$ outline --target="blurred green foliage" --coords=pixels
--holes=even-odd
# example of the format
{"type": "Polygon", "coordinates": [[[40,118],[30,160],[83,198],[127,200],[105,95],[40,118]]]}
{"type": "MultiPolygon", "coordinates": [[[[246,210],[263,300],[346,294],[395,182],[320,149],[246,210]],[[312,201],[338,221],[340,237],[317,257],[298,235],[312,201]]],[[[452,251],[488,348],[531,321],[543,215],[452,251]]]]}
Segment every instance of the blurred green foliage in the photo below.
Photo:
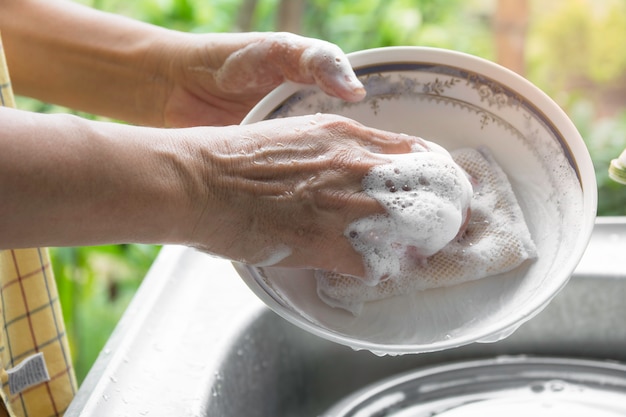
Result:
{"type": "MultiPolygon", "coordinates": [[[[559,102],[571,116],[588,145],[597,171],[601,215],[626,215],[626,189],[609,180],[606,173],[607,163],[626,147],[626,112],[618,107],[608,118],[600,114],[597,108],[603,96],[596,91],[610,92],[623,85],[626,71],[626,3],[619,0],[553,0],[549,2],[531,0],[532,7],[526,44],[527,77],[559,102]]],[[[491,20],[496,0],[308,0],[302,19],[302,34],[327,40],[337,44],[347,52],[375,47],[398,45],[424,45],[458,50],[494,60],[495,56],[491,20]]],[[[133,245],[70,248],[51,248],[53,260],[79,382],[83,379],[159,251],[157,246],[133,245]]],[[[76,0],[89,6],[178,30],[196,32],[221,32],[247,30],[274,31],[279,0],[87,0],[76,0]],[[242,14],[247,7],[254,7],[248,27],[242,27],[242,14]]],[[[63,112],[71,110],[19,97],[19,107],[42,112],[63,112]]]]}
{"type": "Polygon", "coordinates": [[[598,185],[598,214],[604,216],[626,216],[626,187],[610,179],[608,175],[608,167],[612,159],[617,158],[626,147],[626,111],[620,111],[616,116],[596,119],[593,105],[588,101],[580,99],[571,105],[569,115],[575,123],[587,146],[592,157],[598,185]]]}
{"type": "Polygon", "coordinates": [[[559,81],[551,87],[545,86],[551,90],[571,88],[571,82],[585,82],[594,83],[598,86],[605,86],[609,83],[623,81],[626,64],[626,53],[622,53],[626,39],[626,2],[619,0],[603,0],[599,1],[581,0],[553,1],[550,8],[542,8],[533,21],[533,29],[531,36],[534,41],[533,67],[547,72],[541,76],[547,81],[559,81]]]}
{"type": "Polygon", "coordinates": [[[133,245],[110,245],[94,247],[58,248],[50,248],[51,256],[67,330],[78,381],[83,380],[136,291],[139,284],[160,250],[158,246],[131,244],[133,245]]]}
{"type": "Polygon", "coordinates": [[[555,0],[540,3],[536,0],[527,42],[528,72],[526,76],[560,104],[568,114],[584,139],[592,158],[598,183],[598,214],[606,216],[615,215],[626,215],[626,188],[609,179],[607,170],[611,159],[616,158],[626,147],[626,37],[626,2],[621,0],[555,0]]]}

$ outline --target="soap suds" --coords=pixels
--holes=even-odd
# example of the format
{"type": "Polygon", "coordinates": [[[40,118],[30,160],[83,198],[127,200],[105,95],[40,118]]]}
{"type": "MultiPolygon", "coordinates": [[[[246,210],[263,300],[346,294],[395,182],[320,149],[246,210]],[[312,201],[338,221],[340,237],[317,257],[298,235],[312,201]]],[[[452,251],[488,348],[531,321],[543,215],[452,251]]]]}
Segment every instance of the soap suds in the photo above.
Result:
{"type": "MultiPolygon", "coordinates": [[[[527,260],[537,257],[536,246],[532,240],[522,212],[506,176],[486,148],[479,149],[462,149],[454,153],[455,160],[476,182],[476,188],[471,201],[471,216],[463,235],[455,238],[431,256],[424,258],[423,253],[404,243],[397,244],[396,229],[401,228],[406,236],[412,235],[412,220],[404,220],[399,227],[395,223],[393,215],[385,216],[368,223],[374,237],[372,244],[362,243],[362,253],[370,274],[381,279],[372,279],[370,275],[366,280],[326,271],[316,271],[318,296],[329,305],[346,309],[358,315],[364,303],[426,289],[450,286],[510,271],[516,268],[527,260]],[[388,227],[392,232],[385,232],[388,227]]],[[[446,239],[431,241],[424,235],[427,248],[433,250],[446,239]]],[[[422,228],[418,236],[430,231],[429,225],[420,225],[419,218],[414,220],[418,229],[422,228]]],[[[454,228],[443,225],[438,229],[451,235],[454,228]]],[[[420,212],[412,211],[410,215],[423,216],[420,212]]],[[[429,218],[438,216],[431,214],[429,218]]]]}
{"type": "Polygon", "coordinates": [[[472,186],[465,172],[458,166],[447,152],[437,148],[437,152],[417,152],[405,154],[386,155],[392,162],[375,166],[366,176],[363,181],[364,192],[379,202],[386,210],[386,214],[359,219],[352,223],[345,232],[345,236],[350,240],[354,248],[363,256],[366,266],[366,276],[364,280],[370,285],[376,285],[382,280],[399,273],[400,264],[398,260],[408,251],[418,258],[425,258],[439,251],[457,236],[465,220],[472,196],[472,186]]]}
{"type": "Polygon", "coordinates": [[[230,54],[219,68],[211,72],[219,88],[228,92],[257,92],[269,89],[277,86],[286,79],[296,82],[308,84],[316,83],[324,92],[347,101],[355,102],[363,99],[366,93],[364,87],[354,73],[350,64],[339,47],[329,42],[282,33],[272,33],[246,45],[230,54]]]}

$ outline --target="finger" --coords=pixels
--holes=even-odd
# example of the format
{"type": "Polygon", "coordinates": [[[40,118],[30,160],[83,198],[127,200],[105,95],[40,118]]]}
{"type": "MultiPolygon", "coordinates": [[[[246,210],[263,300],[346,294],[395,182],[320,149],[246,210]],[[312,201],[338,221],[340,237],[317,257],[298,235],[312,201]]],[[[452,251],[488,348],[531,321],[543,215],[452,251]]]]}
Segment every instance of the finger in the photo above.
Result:
{"type": "Polygon", "coordinates": [[[370,137],[370,141],[379,148],[378,151],[374,150],[374,152],[389,154],[395,154],[417,152],[422,152],[431,151],[428,145],[422,138],[402,133],[397,133],[382,131],[375,131],[374,135],[370,137]]]}
{"type": "Polygon", "coordinates": [[[350,126],[351,131],[344,133],[358,140],[363,147],[374,153],[394,154],[429,151],[431,150],[428,143],[423,139],[419,137],[403,133],[399,133],[382,130],[365,126],[357,122],[353,122],[350,126]]]}
{"type": "Polygon", "coordinates": [[[366,91],[354,72],[347,57],[339,47],[331,43],[322,41],[318,41],[306,48],[302,54],[300,60],[300,71],[310,75],[318,86],[326,93],[350,102],[356,102],[361,100],[366,96],[366,91]]]}
{"type": "Polygon", "coordinates": [[[348,239],[340,233],[331,239],[323,239],[314,243],[310,242],[301,246],[297,246],[290,248],[292,250],[291,255],[279,261],[275,266],[294,268],[319,269],[341,273],[361,277],[365,276],[365,270],[363,258],[352,246],[348,239]]]}

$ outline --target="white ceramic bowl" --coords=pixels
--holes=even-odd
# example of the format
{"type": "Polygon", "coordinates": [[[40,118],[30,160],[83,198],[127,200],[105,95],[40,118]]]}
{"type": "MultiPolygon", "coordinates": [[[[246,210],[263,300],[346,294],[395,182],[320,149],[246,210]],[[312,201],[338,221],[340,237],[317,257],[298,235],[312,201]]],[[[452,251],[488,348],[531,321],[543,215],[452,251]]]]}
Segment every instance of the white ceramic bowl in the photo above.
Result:
{"type": "Polygon", "coordinates": [[[388,354],[416,353],[450,348],[474,342],[491,342],[503,338],[540,311],[565,285],[586,248],[596,216],[597,191],[593,166],[583,141],[566,114],[546,95],[522,77],[498,65],[480,58],[448,50],[419,47],[391,47],[349,53],[350,62],[368,91],[367,97],[361,103],[348,103],[326,96],[316,87],[287,83],[274,90],[251,111],[243,123],[251,123],[265,119],[326,112],[347,116],[369,126],[423,137],[450,149],[486,145],[507,174],[520,204],[539,254],[536,262],[502,276],[495,276],[452,287],[417,292],[390,299],[367,303],[358,317],[341,309],[329,307],[318,298],[312,271],[268,267],[260,268],[236,264],[236,268],[249,287],[272,309],[291,322],[319,336],[359,349],[388,354]]]}

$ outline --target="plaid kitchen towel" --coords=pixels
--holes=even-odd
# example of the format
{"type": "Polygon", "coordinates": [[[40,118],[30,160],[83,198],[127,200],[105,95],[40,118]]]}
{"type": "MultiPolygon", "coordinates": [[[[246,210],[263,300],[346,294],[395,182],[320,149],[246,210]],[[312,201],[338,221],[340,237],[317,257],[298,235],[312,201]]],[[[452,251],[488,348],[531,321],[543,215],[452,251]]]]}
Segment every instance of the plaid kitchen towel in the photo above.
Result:
{"type": "MultiPolygon", "coordinates": [[[[0,416],[29,417],[42,417],[63,416],[76,391],[76,382],[55,281],[47,249],[43,248],[13,250],[0,250],[0,378],[2,385],[0,407],[0,416]]],[[[15,105],[1,40],[0,38],[0,105],[10,107],[15,105]]]]}

